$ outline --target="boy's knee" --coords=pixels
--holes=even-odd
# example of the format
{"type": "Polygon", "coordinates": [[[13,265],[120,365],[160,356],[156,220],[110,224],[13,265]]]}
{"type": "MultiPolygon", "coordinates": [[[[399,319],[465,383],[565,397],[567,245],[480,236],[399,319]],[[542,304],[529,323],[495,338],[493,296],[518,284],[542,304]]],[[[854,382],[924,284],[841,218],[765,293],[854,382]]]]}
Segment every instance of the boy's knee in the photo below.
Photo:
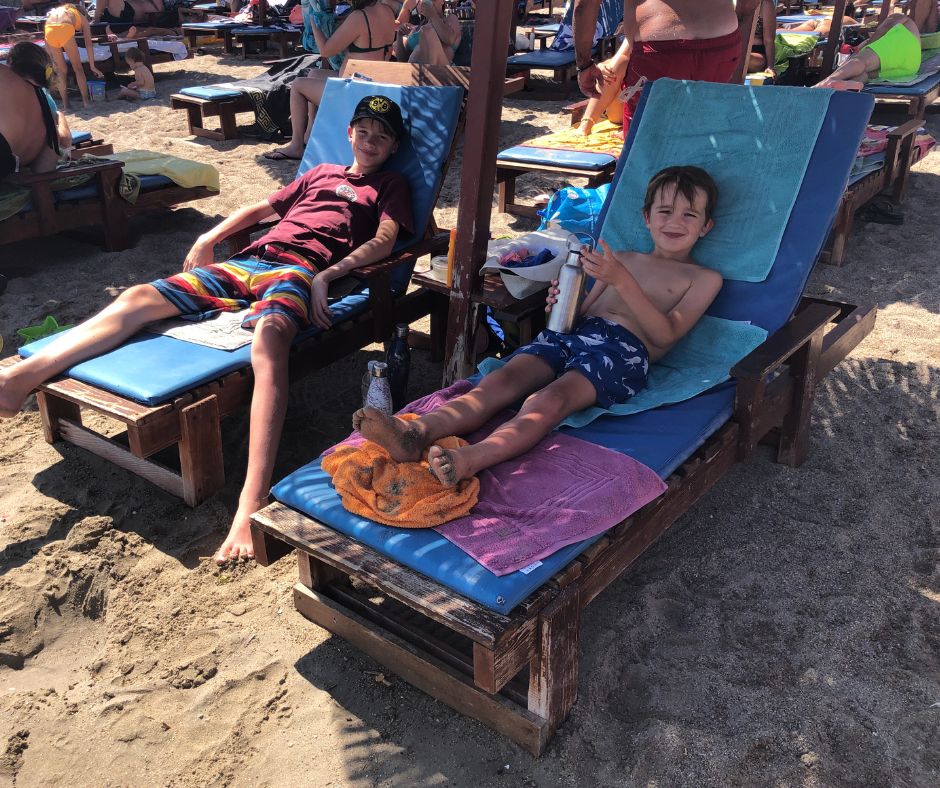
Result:
{"type": "Polygon", "coordinates": [[[253,355],[266,352],[268,348],[283,348],[289,345],[298,331],[292,319],[277,313],[264,316],[254,327],[253,349],[253,355]]]}
{"type": "Polygon", "coordinates": [[[164,303],[166,301],[156,288],[149,284],[140,284],[128,288],[121,293],[115,301],[130,310],[142,309],[147,307],[164,303]]]}
{"type": "Polygon", "coordinates": [[[524,410],[535,410],[555,420],[559,420],[567,415],[570,409],[570,398],[565,390],[561,386],[551,384],[527,397],[524,410]]]}

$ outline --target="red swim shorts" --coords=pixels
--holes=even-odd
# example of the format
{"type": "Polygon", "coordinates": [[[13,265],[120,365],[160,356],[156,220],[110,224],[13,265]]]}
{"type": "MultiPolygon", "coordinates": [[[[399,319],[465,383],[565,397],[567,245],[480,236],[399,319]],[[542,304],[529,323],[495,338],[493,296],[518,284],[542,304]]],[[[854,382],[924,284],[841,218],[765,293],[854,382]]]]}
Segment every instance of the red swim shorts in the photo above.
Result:
{"type": "MultiPolygon", "coordinates": [[[[729,83],[741,56],[740,35],[738,30],[726,35],[708,39],[687,39],[647,41],[635,41],[623,83],[625,89],[633,86],[643,77],[650,81],[663,77],[677,79],[729,83]]],[[[623,129],[626,134],[640,97],[639,90],[624,104],[623,129]]]]}

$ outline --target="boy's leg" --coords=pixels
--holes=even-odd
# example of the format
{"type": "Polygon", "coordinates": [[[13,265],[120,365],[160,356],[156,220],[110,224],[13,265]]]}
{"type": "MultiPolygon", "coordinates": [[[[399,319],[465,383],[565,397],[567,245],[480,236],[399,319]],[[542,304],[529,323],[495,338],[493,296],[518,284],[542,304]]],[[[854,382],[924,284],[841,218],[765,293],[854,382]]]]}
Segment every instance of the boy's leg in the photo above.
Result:
{"type": "Polygon", "coordinates": [[[485,376],[474,389],[416,420],[407,421],[388,416],[370,408],[359,410],[353,415],[353,425],[364,437],[383,446],[396,461],[417,461],[434,441],[453,435],[464,435],[481,427],[494,415],[522,397],[547,385],[555,378],[555,372],[549,363],[535,355],[521,354],[513,357],[501,368],[485,376]]]}
{"type": "Polygon", "coordinates": [[[76,363],[114,348],[149,323],[180,314],[180,310],[169,302],[151,285],[138,285],[127,290],[102,311],[62,336],[34,355],[0,373],[0,417],[9,417],[15,415],[30,392],[42,383],[76,363]]]}
{"type": "Polygon", "coordinates": [[[245,480],[239,499],[238,508],[227,536],[216,555],[216,561],[220,563],[253,555],[250,532],[250,515],[267,505],[273,469],[286,411],[289,384],[288,363],[290,344],[298,330],[293,321],[281,314],[270,314],[261,318],[255,326],[252,347],[252,364],[254,375],[254,386],[250,413],[248,463],[245,480]]]}
{"type": "Polygon", "coordinates": [[[482,441],[456,449],[446,450],[433,445],[427,454],[431,470],[444,486],[453,486],[463,479],[469,478],[487,468],[520,455],[532,448],[555,428],[568,415],[592,405],[597,401],[597,392],[593,384],[580,372],[569,371],[553,382],[528,397],[517,415],[494,431],[482,441]]]}
{"type": "Polygon", "coordinates": [[[426,24],[419,30],[419,42],[409,59],[410,63],[436,65],[450,65],[450,58],[445,54],[443,46],[437,33],[430,24],[426,24]]]}

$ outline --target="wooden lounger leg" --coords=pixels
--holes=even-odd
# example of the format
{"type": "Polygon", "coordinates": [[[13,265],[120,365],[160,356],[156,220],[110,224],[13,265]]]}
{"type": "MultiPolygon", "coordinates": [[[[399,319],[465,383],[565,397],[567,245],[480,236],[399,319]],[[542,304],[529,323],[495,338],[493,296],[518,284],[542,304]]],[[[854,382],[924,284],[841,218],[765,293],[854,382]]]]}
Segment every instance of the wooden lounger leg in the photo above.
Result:
{"type": "Polygon", "coordinates": [[[61,438],[59,427],[59,419],[64,418],[81,425],[81,415],[79,406],[69,401],[44,392],[37,392],[37,402],[40,415],[44,439],[50,444],[61,438]]]}
{"type": "Polygon", "coordinates": [[[238,135],[234,105],[224,105],[220,108],[219,115],[221,130],[222,140],[236,139],[238,135]]]}
{"type": "Polygon", "coordinates": [[[577,585],[569,587],[540,612],[537,650],[530,663],[530,677],[528,695],[528,708],[530,712],[546,720],[546,741],[562,723],[577,699],[577,688],[579,665],[580,610],[577,585]]]}
{"type": "Polygon", "coordinates": [[[504,171],[498,175],[498,210],[502,213],[510,213],[506,206],[513,206],[515,198],[515,186],[516,176],[510,172],[504,171]]]}
{"type": "Polygon", "coordinates": [[[184,500],[187,505],[194,507],[224,487],[224,470],[222,452],[220,419],[217,398],[212,395],[182,409],[180,417],[181,423],[181,438],[179,444],[179,451],[184,500]]]}
{"type": "Polygon", "coordinates": [[[205,131],[203,123],[204,123],[201,108],[196,105],[187,105],[186,110],[189,133],[194,136],[201,136],[201,132],[205,131]]]}
{"type": "Polygon", "coordinates": [[[818,373],[818,363],[823,340],[823,333],[820,329],[810,339],[790,360],[791,373],[794,379],[794,399],[791,407],[783,421],[778,449],[777,461],[795,467],[803,463],[808,453],[810,419],[818,373]]]}

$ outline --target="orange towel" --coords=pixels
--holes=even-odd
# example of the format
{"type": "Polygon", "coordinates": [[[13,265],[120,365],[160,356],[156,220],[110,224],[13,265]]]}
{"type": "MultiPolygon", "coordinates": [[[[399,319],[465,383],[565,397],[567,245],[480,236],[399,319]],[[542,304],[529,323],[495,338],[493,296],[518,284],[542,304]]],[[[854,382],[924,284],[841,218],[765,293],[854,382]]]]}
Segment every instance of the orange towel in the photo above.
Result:
{"type": "MultiPolygon", "coordinates": [[[[431,474],[427,461],[399,463],[392,460],[384,448],[370,441],[366,441],[360,446],[341,446],[321,460],[321,467],[329,474],[346,510],[390,526],[414,528],[430,528],[466,515],[477,502],[480,484],[477,478],[461,481],[456,488],[446,488],[431,474]]],[[[450,437],[437,442],[444,448],[455,448],[468,444],[462,438],[450,437]]],[[[405,414],[399,418],[418,418],[413,414],[405,414]]]]}

